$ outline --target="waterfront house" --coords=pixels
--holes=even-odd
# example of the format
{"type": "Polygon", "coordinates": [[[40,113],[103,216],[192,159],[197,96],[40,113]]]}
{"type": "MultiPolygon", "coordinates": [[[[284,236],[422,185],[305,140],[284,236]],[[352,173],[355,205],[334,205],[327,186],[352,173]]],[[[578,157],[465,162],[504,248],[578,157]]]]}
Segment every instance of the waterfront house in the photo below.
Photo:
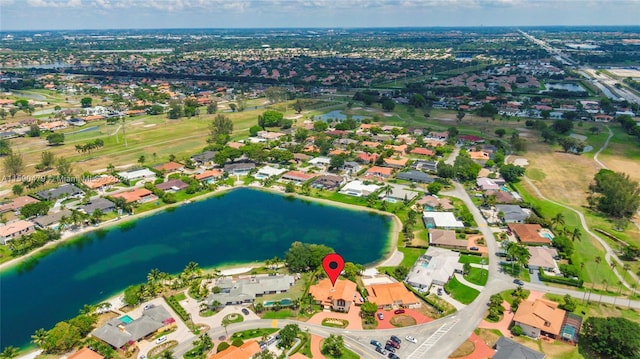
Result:
{"type": "Polygon", "coordinates": [[[156,188],[166,192],[176,192],[184,189],[188,187],[189,185],[181,180],[179,179],[172,179],[168,181],[157,185],[156,184],[156,188]]]}
{"type": "Polygon", "coordinates": [[[270,294],[274,294],[285,293],[293,286],[295,281],[293,276],[288,275],[268,276],[264,275],[262,276],[255,276],[244,278],[240,278],[234,282],[230,277],[221,278],[216,281],[216,286],[221,289],[221,293],[212,293],[207,297],[206,302],[211,307],[215,301],[223,305],[233,305],[247,303],[252,303],[259,297],[270,294]]]}
{"type": "Polygon", "coordinates": [[[44,216],[34,218],[33,221],[37,226],[42,229],[51,228],[55,229],[59,227],[61,223],[60,223],[63,218],[70,218],[71,214],[71,210],[65,209],[58,212],[51,213],[44,216]]]}
{"type": "Polygon", "coordinates": [[[442,228],[447,229],[464,228],[464,224],[456,218],[452,212],[423,212],[423,220],[426,228],[442,228]]]}
{"type": "Polygon", "coordinates": [[[35,230],[35,225],[33,222],[24,220],[18,220],[16,221],[7,223],[0,227],[0,242],[5,245],[6,245],[8,241],[18,238],[31,233],[35,230]]]}
{"type": "Polygon", "coordinates": [[[194,175],[193,177],[200,182],[202,182],[208,184],[212,183],[219,179],[223,177],[223,173],[221,170],[217,169],[210,169],[212,170],[207,170],[200,173],[194,175]]]}
{"type": "Polygon", "coordinates": [[[377,185],[371,184],[365,184],[361,181],[355,180],[346,184],[340,191],[340,193],[358,197],[368,196],[370,194],[380,189],[381,187],[377,185]]]}
{"type": "Polygon", "coordinates": [[[282,175],[281,179],[286,182],[292,182],[295,184],[301,184],[316,177],[318,175],[306,173],[298,171],[289,171],[282,175]]]}
{"type": "Polygon", "coordinates": [[[312,186],[316,188],[327,190],[334,190],[338,188],[344,184],[345,180],[343,177],[335,175],[323,175],[318,177],[313,181],[312,186]]]}
{"type": "Polygon", "coordinates": [[[228,173],[230,175],[248,175],[250,171],[254,169],[255,167],[255,163],[251,162],[238,162],[240,163],[236,163],[226,164],[224,167],[224,172],[228,173]]]}
{"type": "Polygon", "coordinates": [[[441,247],[456,250],[466,250],[468,246],[468,241],[466,240],[458,239],[456,236],[456,232],[452,230],[430,229],[428,231],[429,244],[433,246],[441,247]]]}
{"type": "Polygon", "coordinates": [[[287,171],[286,169],[280,168],[276,168],[269,166],[265,166],[261,168],[260,168],[255,175],[256,180],[257,179],[265,179],[271,177],[276,177],[287,171]]]}
{"type": "Polygon", "coordinates": [[[112,195],[112,197],[117,198],[122,198],[128,203],[143,203],[151,201],[158,199],[152,192],[144,188],[139,188],[128,191],[119,193],[112,195]]]}
{"type": "Polygon", "coordinates": [[[405,280],[407,284],[422,292],[427,292],[432,284],[444,286],[454,274],[463,272],[463,264],[459,262],[460,253],[456,252],[447,249],[435,247],[429,247],[425,253],[416,260],[405,280]]]}
{"type": "Polygon", "coordinates": [[[149,338],[155,333],[162,330],[168,329],[176,325],[175,320],[167,310],[162,305],[158,305],[143,311],[141,316],[134,320],[128,315],[111,319],[102,326],[96,329],[92,332],[92,336],[97,338],[117,349],[123,348],[126,344],[139,341],[144,338],[149,338]]]}
{"type": "Polygon", "coordinates": [[[319,304],[324,308],[339,312],[348,312],[352,304],[362,304],[359,300],[359,294],[357,294],[356,284],[352,281],[340,279],[336,281],[335,286],[332,285],[330,280],[327,278],[319,281],[318,284],[310,286],[309,293],[314,299],[319,304]]]}
{"type": "Polygon", "coordinates": [[[99,197],[92,200],[85,205],[78,209],[82,211],[87,214],[91,215],[94,211],[99,210],[103,213],[107,213],[110,212],[115,211],[116,208],[114,203],[107,199],[99,197]]]}

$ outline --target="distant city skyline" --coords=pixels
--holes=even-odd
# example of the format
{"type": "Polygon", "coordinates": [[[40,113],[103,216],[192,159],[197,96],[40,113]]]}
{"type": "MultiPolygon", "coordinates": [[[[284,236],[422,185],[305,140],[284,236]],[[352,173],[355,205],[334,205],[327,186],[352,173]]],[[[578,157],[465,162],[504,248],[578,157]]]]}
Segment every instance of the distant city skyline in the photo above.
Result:
{"type": "Polygon", "coordinates": [[[0,0],[0,31],[39,30],[125,29],[184,28],[299,28],[303,27],[322,28],[483,26],[558,26],[639,25],[640,0],[369,0],[0,0]]]}

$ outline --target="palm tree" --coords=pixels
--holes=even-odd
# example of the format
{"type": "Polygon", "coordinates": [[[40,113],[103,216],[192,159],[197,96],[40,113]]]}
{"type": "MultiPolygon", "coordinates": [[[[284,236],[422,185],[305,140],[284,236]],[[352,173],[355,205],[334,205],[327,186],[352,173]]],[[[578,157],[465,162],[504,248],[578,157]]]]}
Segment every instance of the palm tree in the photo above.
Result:
{"type": "MultiPolygon", "coordinates": [[[[597,256],[594,258],[594,262],[598,265],[602,262],[602,258],[603,257],[597,256]]],[[[593,281],[594,285],[595,283],[595,278],[593,281]]]]}
{"type": "Polygon", "coordinates": [[[382,189],[382,190],[385,195],[385,199],[389,197],[393,191],[393,187],[391,185],[387,184],[382,189]]]}
{"type": "Polygon", "coordinates": [[[628,263],[624,263],[623,268],[625,272],[624,271],[624,275],[623,280],[624,278],[625,282],[628,274],[628,272],[631,268],[629,264],[628,263]]]}
{"type": "Polygon", "coordinates": [[[635,282],[630,285],[630,286],[632,290],[632,294],[630,296],[629,294],[628,300],[629,298],[628,306],[630,309],[630,303],[631,299],[635,294],[636,293],[635,290],[637,287],[637,283],[635,282]]]}
{"type": "Polygon", "coordinates": [[[550,220],[551,223],[553,228],[556,229],[557,229],[558,226],[564,226],[565,224],[565,217],[563,213],[559,212],[550,220]]]}
{"type": "Polygon", "coordinates": [[[8,346],[4,348],[4,349],[0,354],[0,358],[8,359],[12,359],[18,356],[20,349],[12,346],[8,346]]]}
{"type": "Polygon", "coordinates": [[[614,262],[616,261],[612,259],[611,264],[610,262],[610,267],[615,274],[615,270],[617,266],[617,262],[614,262]]]}
{"type": "Polygon", "coordinates": [[[48,334],[48,332],[43,328],[39,328],[41,329],[36,330],[32,336],[31,334],[31,342],[40,348],[42,348],[42,347],[46,341],[48,334]]]}
{"type": "Polygon", "coordinates": [[[161,273],[158,268],[154,268],[148,273],[147,278],[148,282],[150,283],[154,283],[160,280],[160,277],[161,273]]]}
{"type": "Polygon", "coordinates": [[[80,314],[85,315],[90,315],[94,314],[95,310],[96,310],[96,306],[85,304],[79,311],[80,314]]]}
{"type": "MultiPolygon", "coordinates": [[[[605,291],[607,291],[608,286],[608,282],[606,278],[602,280],[602,284],[605,285],[605,291]]],[[[601,290],[600,301],[599,300],[600,304],[602,301],[602,297],[603,293],[601,290]]]]}
{"type": "Polygon", "coordinates": [[[571,232],[570,237],[570,239],[575,242],[576,238],[579,242],[581,240],[582,234],[581,230],[577,227],[571,232]]]}
{"type": "Polygon", "coordinates": [[[167,350],[163,351],[160,357],[162,359],[174,359],[173,351],[169,349],[170,350],[167,350]]]}

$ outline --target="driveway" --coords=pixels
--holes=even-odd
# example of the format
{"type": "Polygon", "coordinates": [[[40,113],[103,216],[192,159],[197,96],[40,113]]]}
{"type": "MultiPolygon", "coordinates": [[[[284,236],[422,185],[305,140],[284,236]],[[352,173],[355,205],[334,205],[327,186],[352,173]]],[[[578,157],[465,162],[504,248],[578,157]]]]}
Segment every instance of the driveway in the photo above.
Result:
{"type": "Polygon", "coordinates": [[[358,306],[352,305],[348,313],[324,311],[316,314],[307,321],[307,323],[322,325],[322,320],[329,318],[334,318],[338,319],[347,320],[349,323],[345,329],[362,329],[362,324],[360,316],[360,307],[358,306]]]}
{"type": "Polygon", "coordinates": [[[320,348],[320,343],[323,338],[317,335],[312,334],[311,337],[311,350],[312,356],[314,359],[319,358],[323,359],[326,357],[321,353],[320,348]]]}
{"type": "Polygon", "coordinates": [[[496,329],[500,331],[504,336],[509,338],[512,337],[510,332],[509,327],[513,319],[515,313],[511,312],[511,308],[509,302],[503,301],[502,305],[505,309],[504,312],[503,317],[500,321],[495,323],[487,321],[483,319],[478,328],[492,329],[496,329]]]}

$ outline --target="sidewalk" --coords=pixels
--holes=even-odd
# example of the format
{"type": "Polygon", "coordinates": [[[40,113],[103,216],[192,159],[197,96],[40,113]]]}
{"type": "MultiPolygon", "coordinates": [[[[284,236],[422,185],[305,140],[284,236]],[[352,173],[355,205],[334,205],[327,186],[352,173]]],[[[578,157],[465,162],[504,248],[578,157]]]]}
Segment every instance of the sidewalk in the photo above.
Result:
{"type": "Polygon", "coordinates": [[[462,274],[458,273],[455,273],[455,278],[461,283],[467,286],[475,289],[479,291],[485,290],[484,289],[484,287],[469,282],[464,278],[462,274]]]}

